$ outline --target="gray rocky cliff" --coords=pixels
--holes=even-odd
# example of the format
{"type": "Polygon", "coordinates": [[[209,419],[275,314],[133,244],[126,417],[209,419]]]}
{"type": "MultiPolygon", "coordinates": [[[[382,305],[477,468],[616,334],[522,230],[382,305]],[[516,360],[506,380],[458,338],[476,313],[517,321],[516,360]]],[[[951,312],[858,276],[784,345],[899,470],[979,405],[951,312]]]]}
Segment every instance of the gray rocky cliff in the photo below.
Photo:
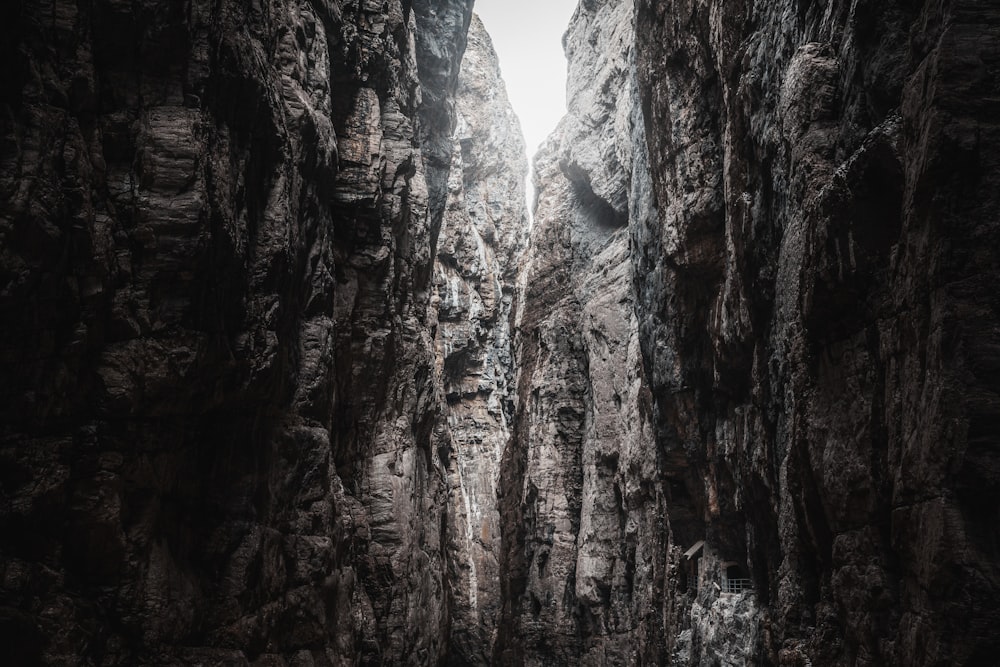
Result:
{"type": "Polygon", "coordinates": [[[883,665],[990,664],[998,648],[997,450],[1000,391],[993,380],[1000,318],[992,287],[997,278],[997,84],[992,74],[1000,61],[1000,12],[979,2],[730,2],[697,0],[583,0],[563,42],[569,59],[569,113],[535,162],[538,195],[516,351],[518,415],[501,474],[503,628],[495,654],[501,664],[883,665]]]}
{"type": "Polygon", "coordinates": [[[506,98],[495,53],[468,0],[46,1],[0,5],[0,624],[5,660],[16,665],[654,665],[990,665],[1000,650],[1000,462],[1000,303],[997,299],[1000,9],[978,0],[775,0],[581,0],[567,32],[568,113],[535,160],[535,226],[526,232],[523,142],[506,98]]]}
{"type": "Polygon", "coordinates": [[[0,506],[0,630],[10,664],[431,664],[448,654],[448,463],[435,445],[443,411],[437,379],[430,305],[435,237],[446,208],[458,70],[471,14],[471,0],[234,2],[57,2],[4,4],[0,21],[3,54],[0,243],[0,462],[3,502],[0,506]]]}
{"type": "Polygon", "coordinates": [[[568,114],[535,159],[535,219],[525,271],[526,285],[515,345],[518,377],[516,426],[503,463],[501,508],[504,534],[503,589],[505,606],[496,654],[498,664],[655,664],[663,660],[663,592],[667,525],[659,465],[651,426],[652,406],[642,367],[634,306],[628,230],[628,216],[648,213],[651,198],[641,142],[642,127],[635,84],[631,2],[581,3],[564,40],[569,61],[568,114]]]}
{"type": "Polygon", "coordinates": [[[499,577],[500,531],[497,498],[500,460],[513,420],[513,388],[512,331],[520,266],[529,228],[525,192],[528,168],[520,125],[508,102],[496,55],[480,19],[474,16],[460,75],[456,109],[457,117],[447,203],[440,234],[434,273],[433,307],[437,317],[436,339],[437,371],[446,402],[447,450],[449,490],[448,529],[451,640],[449,651],[450,664],[489,664],[496,631],[500,605],[499,577]]]}

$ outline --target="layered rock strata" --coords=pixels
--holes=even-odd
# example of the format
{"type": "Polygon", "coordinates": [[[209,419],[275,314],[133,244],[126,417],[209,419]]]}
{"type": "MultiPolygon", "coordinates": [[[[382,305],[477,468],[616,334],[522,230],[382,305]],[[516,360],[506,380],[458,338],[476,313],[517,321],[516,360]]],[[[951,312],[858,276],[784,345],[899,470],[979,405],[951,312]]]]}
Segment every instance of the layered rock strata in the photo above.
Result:
{"type": "Polygon", "coordinates": [[[448,474],[434,434],[442,412],[429,314],[434,241],[446,207],[454,122],[453,101],[472,0],[232,2],[53,2],[4,4],[0,14],[4,58],[0,235],[0,466],[4,501],[0,508],[0,625],[11,664],[430,664],[447,655],[448,614],[447,541],[448,474]]]}
{"type": "Polygon", "coordinates": [[[501,453],[508,439],[513,415],[513,387],[512,332],[519,267],[527,239],[528,221],[525,191],[528,168],[519,123],[510,106],[491,41],[478,17],[473,18],[460,75],[456,106],[458,121],[454,139],[447,205],[438,243],[433,302],[437,318],[436,338],[437,370],[447,406],[445,413],[450,445],[447,457],[449,489],[448,522],[450,613],[449,663],[489,665],[498,619],[500,598],[499,583],[500,532],[497,493],[501,453]]]}

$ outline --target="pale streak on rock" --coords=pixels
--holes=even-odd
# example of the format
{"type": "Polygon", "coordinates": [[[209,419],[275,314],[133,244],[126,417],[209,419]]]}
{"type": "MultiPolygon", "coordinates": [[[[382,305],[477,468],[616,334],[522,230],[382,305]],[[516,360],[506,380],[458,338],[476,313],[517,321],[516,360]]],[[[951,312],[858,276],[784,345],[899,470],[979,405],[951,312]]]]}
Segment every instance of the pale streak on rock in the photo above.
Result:
{"type": "Polygon", "coordinates": [[[447,405],[446,414],[450,441],[448,476],[450,484],[449,543],[451,599],[451,658],[457,664],[490,664],[500,610],[499,571],[500,531],[497,497],[500,460],[513,417],[513,364],[511,342],[519,270],[529,228],[525,192],[527,164],[521,128],[508,102],[496,54],[481,22],[474,17],[459,81],[456,127],[447,205],[443,220],[434,275],[436,315],[437,372],[447,405]]]}

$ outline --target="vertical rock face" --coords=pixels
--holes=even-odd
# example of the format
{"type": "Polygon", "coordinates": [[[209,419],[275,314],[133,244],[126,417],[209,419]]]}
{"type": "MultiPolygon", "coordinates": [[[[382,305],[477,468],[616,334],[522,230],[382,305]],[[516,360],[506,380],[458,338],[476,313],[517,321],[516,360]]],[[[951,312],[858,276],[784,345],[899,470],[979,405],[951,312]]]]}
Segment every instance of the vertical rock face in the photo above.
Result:
{"type": "Polygon", "coordinates": [[[403,664],[990,665],[1000,648],[1000,453],[1000,302],[997,298],[1000,8],[974,0],[774,0],[581,0],[567,33],[569,112],[536,160],[537,205],[524,281],[519,273],[525,242],[523,146],[487,35],[471,17],[471,0],[44,1],[0,6],[0,491],[0,637],[11,664],[158,664],[351,665],[403,664]]]}
{"type": "Polygon", "coordinates": [[[748,568],[762,612],[759,660],[792,665],[987,664],[998,648],[997,448],[1000,398],[994,376],[998,338],[996,189],[998,131],[995,71],[1000,63],[1000,9],[979,2],[743,2],[638,0],[636,36],[642,95],[658,215],[631,225],[642,348],[656,405],[656,433],[671,485],[681,482],[697,521],[670,523],[676,545],[704,539],[726,558],[748,568]]]}
{"type": "Polygon", "coordinates": [[[451,638],[448,657],[453,664],[489,664],[498,619],[500,534],[497,493],[501,453],[507,441],[513,414],[512,328],[519,267],[528,229],[525,187],[528,169],[520,127],[507,99],[496,55],[481,22],[474,16],[460,75],[457,99],[457,120],[448,195],[434,272],[434,302],[438,320],[435,340],[439,379],[447,403],[449,507],[448,535],[451,638]]]}
{"type": "Polygon", "coordinates": [[[565,39],[570,64],[569,113],[536,162],[538,198],[517,348],[517,417],[501,480],[503,620],[496,656],[501,663],[608,664],[620,663],[837,665],[988,664],[998,648],[998,422],[1000,390],[993,377],[998,358],[996,159],[999,132],[995,72],[1000,62],[1000,10],[975,2],[747,2],[647,0],[582,0],[565,39]]]}
{"type": "Polygon", "coordinates": [[[429,664],[447,653],[447,475],[433,433],[441,413],[429,309],[434,238],[445,210],[454,126],[453,97],[472,1],[102,2],[5,3],[0,20],[4,57],[0,234],[0,464],[4,502],[0,507],[0,630],[12,664],[429,664]]]}
{"type": "Polygon", "coordinates": [[[522,313],[515,347],[519,372],[516,428],[503,462],[501,508],[504,532],[503,591],[505,604],[496,655],[499,664],[655,664],[663,660],[662,594],[667,533],[658,460],[650,426],[651,401],[642,370],[635,318],[627,220],[647,214],[651,203],[635,85],[631,1],[580,4],[565,39],[569,64],[569,113],[535,160],[536,203],[522,313]]]}

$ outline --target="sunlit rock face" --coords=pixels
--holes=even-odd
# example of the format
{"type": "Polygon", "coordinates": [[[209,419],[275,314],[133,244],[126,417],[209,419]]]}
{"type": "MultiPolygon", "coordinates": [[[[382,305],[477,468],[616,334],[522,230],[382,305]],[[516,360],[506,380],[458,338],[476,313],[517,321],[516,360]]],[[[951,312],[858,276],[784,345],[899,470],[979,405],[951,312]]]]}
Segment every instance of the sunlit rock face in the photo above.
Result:
{"type": "Polygon", "coordinates": [[[655,664],[663,662],[663,596],[668,528],[658,458],[651,428],[651,401],[641,365],[627,224],[630,215],[649,214],[652,191],[646,173],[635,78],[631,2],[581,4],[564,39],[569,60],[568,114],[535,159],[536,202],[521,316],[515,344],[518,375],[516,428],[504,459],[501,479],[504,558],[502,567],[504,610],[496,653],[498,664],[655,664]]]}
{"type": "Polygon", "coordinates": [[[453,664],[489,664],[497,626],[500,600],[499,581],[500,528],[497,498],[500,458],[510,432],[513,410],[512,332],[519,267],[527,239],[528,221],[525,190],[528,168],[520,126],[508,102],[496,54],[478,16],[471,25],[457,93],[457,115],[447,205],[439,237],[432,303],[437,315],[436,344],[438,379],[446,401],[446,424],[450,442],[447,452],[449,492],[448,528],[450,611],[451,628],[449,658],[453,664]]]}
{"type": "Polygon", "coordinates": [[[448,655],[447,555],[448,475],[433,432],[442,414],[429,309],[434,246],[448,196],[457,76],[471,14],[471,0],[231,2],[59,2],[5,3],[0,13],[4,60],[0,232],[0,463],[4,501],[0,507],[0,624],[8,664],[431,664],[448,655]]]}

